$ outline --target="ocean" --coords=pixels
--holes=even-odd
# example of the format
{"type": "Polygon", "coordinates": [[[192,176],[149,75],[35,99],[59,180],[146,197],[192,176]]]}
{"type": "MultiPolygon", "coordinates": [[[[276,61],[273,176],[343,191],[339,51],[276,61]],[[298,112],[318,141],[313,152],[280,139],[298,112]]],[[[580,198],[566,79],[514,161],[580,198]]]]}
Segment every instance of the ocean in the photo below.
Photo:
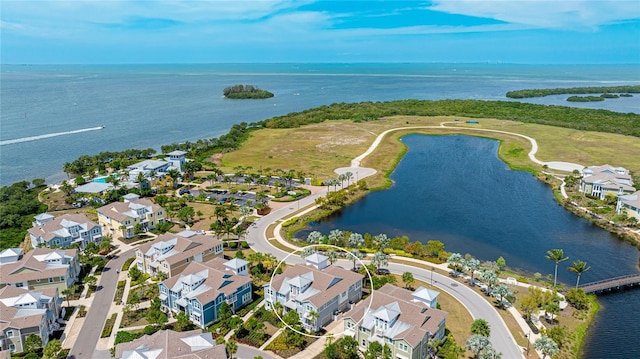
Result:
{"type": "MultiPolygon", "coordinates": [[[[59,182],[67,177],[62,171],[63,164],[86,154],[137,148],[153,148],[159,151],[161,145],[221,136],[235,123],[256,121],[337,102],[384,101],[407,99],[449,99],[509,100],[504,96],[507,91],[530,88],[630,85],[640,85],[640,65],[549,65],[475,64],[207,64],[185,65],[53,65],[43,66],[1,65],[0,74],[0,185],[8,185],[17,181],[44,177],[48,183],[59,182]],[[249,101],[223,99],[222,89],[235,84],[251,84],[274,93],[275,98],[249,101]]],[[[637,352],[636,333],[627,332],[619,319],[637,311],[640,306],[640,298],[636,290],[600,298],[603,310],[590,330],[586,347],[586,358],[599,358],[615,352],[615,357],[625,358],[625,347],[637,352]]],[[[640,94],[630,98],[608,99],[602,102],[570,103],[565,101],[566,96],[553,96],[525,100],[532,103],[608,109],[613,111],[640,113],[640,94]]]]}
{"type": "MultiPolygon", "coordinates": [[[[452,98],[467,99],[506,100],[506,91],[527,88],[536,88],[640,84],[640,65],[597,66],[480,64],[199,64],[195,65],[2,65],[0,72],[0,185],[7,185],[17,181],[44,178],[50,183],[66,179],[62,166],[84,154],[123,150],[129,148],[153,148],[159,151],[161,145],[221,136],[235,123],[255,121],[336,102],[385,101],[411,98],[432,100],[452,98]],[[253,101],[229,100],[222,97],[223,88],[235,84],[251,84],[275,93],[275,98],[253,101]]],[[[565,101],[566,96],[552,96],[527,100],[528,102],[607,109],[622,112],[640,112],[640,95],[591,103],[570,103],[565,101]]]]}

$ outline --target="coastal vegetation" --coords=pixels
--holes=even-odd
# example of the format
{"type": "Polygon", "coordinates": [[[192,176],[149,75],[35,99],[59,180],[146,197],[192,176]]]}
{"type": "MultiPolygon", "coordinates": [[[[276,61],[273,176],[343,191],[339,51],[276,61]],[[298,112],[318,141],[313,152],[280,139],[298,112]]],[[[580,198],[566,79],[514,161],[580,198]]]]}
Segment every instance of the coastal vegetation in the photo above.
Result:
{"type": "Polygon", "coordinates": [[[525,98],[542,97],[551,95],[572,94],[585,94],[608,93],[640,93],[640,86],[636,85],[629,85],[627,86],[617,86],[595,87],[583,87],[561,88],[537,89],[526,89],[506,92],[506,97],[511,98],[525,98]]]}
{"type": "Polygon", "coordinates": [[[44,187],[44,179],[36,179],[31,182],[23,181],[14,183],[10,186],[4,186],[0,188],[0,250],[18,247],[25,238],[27,231],[33,221],[33,215],[47,211],[47,206],[38,200],[38,194],[44,187]]]}
{"type": "Polygon", "coordinates": [[[238,84],[224,89],[223,94],[225,98],[234,99],[264,99],[274,97],[274,94],[268,91],[260,89],[252,85],[246,85],[238,84]]]}
{"type": "Polygon", "coordinates": [[[568,103],[569,102],[597,102],[604,101],[606,97],[600,96],[571,96],[567,98],[568,103]]]}

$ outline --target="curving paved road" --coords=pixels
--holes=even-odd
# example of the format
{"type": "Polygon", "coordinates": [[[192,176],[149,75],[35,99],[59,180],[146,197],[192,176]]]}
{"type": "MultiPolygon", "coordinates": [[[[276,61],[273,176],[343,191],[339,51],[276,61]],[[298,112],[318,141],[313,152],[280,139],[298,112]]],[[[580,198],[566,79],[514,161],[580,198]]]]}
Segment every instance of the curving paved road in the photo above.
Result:
{"type": "Polygon", "coordinates": [[[120,270],[126,259],[134,254],[134,248],[117,256],[106,264],[105,269],[98,284],[102,288],[94,294],[94,298],[85,318],[81,331],[79,333],[75,343],[69,354],[68,358],[73,359],[77,359],[92,358],[94,350],[95,350],[115,294],[118,278],[116,270],[120,270]]]}

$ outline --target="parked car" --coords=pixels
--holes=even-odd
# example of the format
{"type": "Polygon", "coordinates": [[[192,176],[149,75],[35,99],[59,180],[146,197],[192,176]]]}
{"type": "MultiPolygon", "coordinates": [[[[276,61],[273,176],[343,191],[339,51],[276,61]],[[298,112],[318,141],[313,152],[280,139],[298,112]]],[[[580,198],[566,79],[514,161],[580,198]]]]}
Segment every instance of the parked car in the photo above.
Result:
{"type": "Polygon", "coordinates": [[[179,193],[180,195],[191,194],[189,190],[190,189],[184,188],[183,188],[179,190],[179,193]]]}
{"type": "Polygon", "coordinates": [[[381,268],[377,269],[377,274],[380,275],[387,275],[391,274],[389,269],[385,268],[381,268]]]}

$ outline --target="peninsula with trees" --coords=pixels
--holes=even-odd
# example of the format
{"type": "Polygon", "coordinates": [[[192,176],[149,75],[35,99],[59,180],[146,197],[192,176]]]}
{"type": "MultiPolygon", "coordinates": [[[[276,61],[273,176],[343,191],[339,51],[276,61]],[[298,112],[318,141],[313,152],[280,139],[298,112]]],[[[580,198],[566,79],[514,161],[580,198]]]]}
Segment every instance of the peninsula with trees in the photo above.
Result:
{"type": "MultiPolygon", "coordinates": [[[[518,99],[523,98],[546,97],[544,96],[569,94],[569,95],[592,94],[602,94],[599,99],[594,101],[601,101],[607,98],[631,97],[630,93],[640,93],[640,86],[636,85],[630,85],[626,86],[616,86],[594,87],[583,87],[561,88],[537,89],[526,89],[506,92],[506,97],[518,99]],[[610,95],[613,93],[617,93],[622,95],[610,95]]],[[[579,96],[571,96],[568,101],[576,101],[574,100],[569,100],[579,96]]],[[[597,96],[588,96],[594,98],[597,96]]],[[[591,102],[595,100],[587,100],[591,102]]]]}
{"type": "Polygon", "coordinates": [[[223,91],[224,98],[235,99],[264,99],[274,97],[274,94],[268,91],[260,89],[252,85],[246,85],[238,84],[230,87],[226,87],[223,91]]]}

